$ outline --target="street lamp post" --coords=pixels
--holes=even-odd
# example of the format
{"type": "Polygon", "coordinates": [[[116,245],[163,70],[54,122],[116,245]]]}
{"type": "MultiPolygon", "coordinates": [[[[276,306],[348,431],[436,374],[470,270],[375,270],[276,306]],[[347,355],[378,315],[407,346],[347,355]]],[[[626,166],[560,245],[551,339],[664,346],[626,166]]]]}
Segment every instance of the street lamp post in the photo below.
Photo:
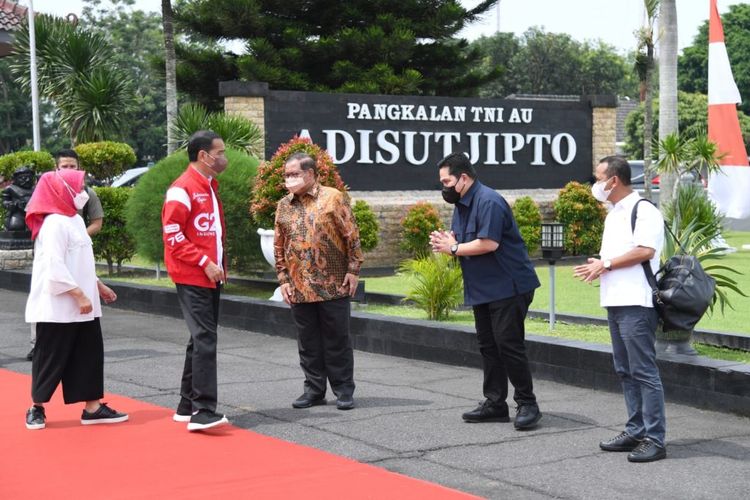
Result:
{"type": "Polygon", "coordinates": [[[541,228],[541,246],[543,258],[547,260],[549,264],[550,288],[550,307],[549,320],[550,330],[554,330],[555,320],[555,263],[562,257],[564,242],[564,231],[562,223],[553,222],[549,223],[542,223],[541,228]]]}
{"type": "Polygon", "coordinates": [[[35,25],[35,20],[34,15],[33,0],[28,0],[29,7],[28,10],[29,36],[30,40],[30,82],[31,86],[32,110],[33,147],[34,151],[40,151],[40,129],[39,102],[37,72],[36,48],[35,25]]]}

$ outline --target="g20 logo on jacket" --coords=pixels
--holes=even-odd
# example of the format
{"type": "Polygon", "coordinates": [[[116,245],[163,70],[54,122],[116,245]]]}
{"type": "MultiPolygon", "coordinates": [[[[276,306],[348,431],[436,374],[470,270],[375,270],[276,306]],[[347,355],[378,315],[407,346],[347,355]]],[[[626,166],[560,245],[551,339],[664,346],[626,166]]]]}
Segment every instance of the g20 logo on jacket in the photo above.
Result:
{"type": "Polygon", "coordinates": [[[193,223],[196,230],[200,232],[216,232],[215,223],[215,215],[212,213],[208,213],[204,212],[199,214],[194,218],[193,223]]]}

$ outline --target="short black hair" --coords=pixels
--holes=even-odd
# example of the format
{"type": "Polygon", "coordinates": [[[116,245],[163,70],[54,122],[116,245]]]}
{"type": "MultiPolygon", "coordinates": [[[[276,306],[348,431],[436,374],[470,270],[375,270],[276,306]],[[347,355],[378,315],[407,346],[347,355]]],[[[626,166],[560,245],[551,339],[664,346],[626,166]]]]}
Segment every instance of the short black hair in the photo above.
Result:
{"type": "Polygon", "coordinates": [[[289,156],[286,161],[285,165],[293,161],[299,161],[299,163],[301,170],[308,170],[312,169],[313,173],[317,175],[317,165],[315,160],[312,156],[307,153],[303,152],[298,152],[289,156]]]}
{"type": "Polygon", "coordinates": [[[55,155],[55,159],[56,163],[61,159],[59,158],[73,158],[79,161],[79,157],[77,153],[72,149],[63,149],[58,151],[55,155]]]}
{"type": "Polygon", "coordinates": [[[608,178],[617,177],[621,181],[623,185],[630,186],[631,184],[631,169],[629,163],[621,156],[613,156],[615,155],[602,158],[598,163],[606,163],[607,165],[605,172],[608,178]]]}
{"type": "Polygon", "coordinates": [[[189,139],[187,147],[188,158],[190,162],[194,162],[198,160],[198,153],[202,150],[207,152],[210,150],[214,140],[223,138],[211,130],[201,130],[194,133],[189,139]]]}
{"type": "Polygon", "coordinates": [[[457,152],[450,154],[438,162],[438,170],[447,167],[449,170],[449,174],[458,178],[461,174],[465,174],[472,179],[476,179],[476,172],[470,162],[468,157],[462,152],[457,152]]]}

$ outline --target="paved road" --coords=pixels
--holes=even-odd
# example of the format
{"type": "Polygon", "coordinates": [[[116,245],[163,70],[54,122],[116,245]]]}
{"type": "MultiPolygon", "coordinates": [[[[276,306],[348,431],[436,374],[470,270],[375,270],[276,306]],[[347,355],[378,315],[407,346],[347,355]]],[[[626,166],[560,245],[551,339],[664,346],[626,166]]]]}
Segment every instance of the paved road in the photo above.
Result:
{"type": "MultiPolygon", "coordinates": [[[[361,352],[355,353],[358,409],[348,412],[337,411],[333,403],[308,410],[293,410],[289,403],[302,392],[295,341],[234,329],[221,329],[219,353],[220,410],[226,412],[235,425],[257,432],[339,454],[395,471],[490,498],[517,499],[594,499],[655,498],[662,499],[747,498],[750,487],[750,419],[668,403],[668,460],[650,464],[628,464],[625,455],[599,452],[597,442],[621,430],[625,406],[620,395],[577,388],[547,381],[537,381],[536,390],[545,416],[539,429],[522,433],[514,431],[511,424],[464,424],[459,415],[480,400],[481,371],[361,352]]],[[[106,390],[171,408],[176,406],[186,332],[181,320],[104,308],[106,390]]],[[[21,359],[27,350],[28,327],[21,320],[26,295],[0,289],[0,367],[28,374],[31,364],[21,359]]],[[[19,432],[23,431],[21,420],[25,408],[19,408],[19,432]]]]}

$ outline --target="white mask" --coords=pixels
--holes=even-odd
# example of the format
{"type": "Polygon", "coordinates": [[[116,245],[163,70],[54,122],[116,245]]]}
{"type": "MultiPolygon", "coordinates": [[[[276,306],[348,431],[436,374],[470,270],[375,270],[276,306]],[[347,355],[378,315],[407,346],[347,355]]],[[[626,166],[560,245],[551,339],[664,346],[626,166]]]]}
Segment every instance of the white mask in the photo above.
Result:
{"type": "Polygon", "coordinates": [[[597,182],[593,184],[591,188],[592,194],[596,200],[603,203],[607,201],[613,189],[605,190],[605,186],[609,179],[603,181],[597,182]]]}
{"type": "Polygon", "coordinates": [[[82,210],[86,204],[89,200],[89,196],[85,189],[84,190],[76,194],[73,199],[76,210],[82,210]]]}
{"type": "Polygon", "coordinates": [[[292,178],[286,178],[285,181],[285,186],[287,190],[291,191],[303,185],[304,184],[304,180],[300,177],[296,177],[292,178]]]}

